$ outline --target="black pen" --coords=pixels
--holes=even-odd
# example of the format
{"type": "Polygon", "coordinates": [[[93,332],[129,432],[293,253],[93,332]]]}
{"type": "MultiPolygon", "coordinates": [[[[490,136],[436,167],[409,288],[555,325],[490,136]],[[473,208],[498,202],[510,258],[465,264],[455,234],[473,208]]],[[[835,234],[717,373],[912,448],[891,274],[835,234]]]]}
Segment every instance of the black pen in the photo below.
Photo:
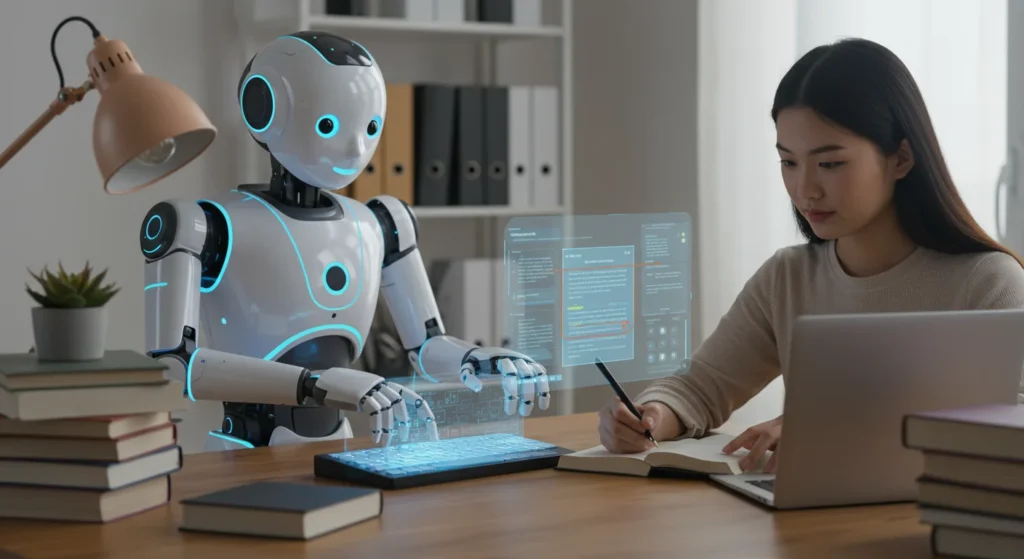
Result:
{"type": "MultiPolygon", "coordinates": [[[[642,421],[642,416],[617,382],[607,368],[599,358],[595,358],[595,364],[601,372],[617,395],[633,415],[642,421]]],[[[657,447],[659,446],[656,440],[654,439],[649,430],[645,430],[644,435],[657,447]]]]}

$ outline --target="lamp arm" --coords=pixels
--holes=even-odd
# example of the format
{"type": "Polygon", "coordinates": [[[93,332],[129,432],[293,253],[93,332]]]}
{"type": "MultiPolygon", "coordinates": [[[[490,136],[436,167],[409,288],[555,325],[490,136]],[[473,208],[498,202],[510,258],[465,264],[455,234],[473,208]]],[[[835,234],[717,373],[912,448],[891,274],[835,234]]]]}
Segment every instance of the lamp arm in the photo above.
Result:
{"type": "Polygon", "coordinates": [[[81,101],[88,92],[92,90],[94,86],[92,80],[88,80],[79,87],[65,87],[60,90],[56,98],[50,103],[45,112],[36,119],[0,156],[0,168],[2,168],[44,128],[56,117],[63,113],[67,108],[81,101]]]}

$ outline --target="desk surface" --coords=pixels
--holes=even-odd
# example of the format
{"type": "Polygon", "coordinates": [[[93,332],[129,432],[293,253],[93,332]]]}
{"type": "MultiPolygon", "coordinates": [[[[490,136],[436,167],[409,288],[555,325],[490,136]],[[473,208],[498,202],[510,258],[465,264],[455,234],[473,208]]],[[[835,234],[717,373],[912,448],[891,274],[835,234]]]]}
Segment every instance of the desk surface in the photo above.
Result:
{"type": "MultiPolygon", "coordinates": [[[[461,557],[618,557],[622,556],[723,558],[930,558],[928,528],[919,524],[917,509],[909,504],[799,511],[771,512],[707,482],[625,477],[546,470],[385,493],[383,517],[304,543],[178,532],[180,499],[247,482],[268,479],[330,484],[311,475],[313,454],[338,450],[338,442],[307,445],[187,455],[183,470],[173,476],[173,504],[107,525],[83,525],[1,519],[0,524],[0,557],[8,550],[30,559],[58,557],[152,558],[173,557],[402,557],[406,558],[461,557]]],[[[577,450],[598,444],[594,413],[573,416],[530,419],[526,421],[526,435],[577,450]]]]}

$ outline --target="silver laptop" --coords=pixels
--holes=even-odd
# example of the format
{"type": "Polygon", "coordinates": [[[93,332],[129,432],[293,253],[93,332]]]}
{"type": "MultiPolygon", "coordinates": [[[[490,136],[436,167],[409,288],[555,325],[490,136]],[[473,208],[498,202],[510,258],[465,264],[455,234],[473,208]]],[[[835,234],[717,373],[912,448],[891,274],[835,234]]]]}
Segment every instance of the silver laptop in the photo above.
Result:
{"type": "Polygon", "coordinates": [[[1016,404],[1024,360],[1024,310],[973,311],[803,316],[794,323],[789,374],[786,379],[783,429],[775,475],[755,474],[712,476],[713,480],[773,508],[785,509],[912,501],[917,497],[916,481],[922,471],[921,453],[902,447],[902,419],[911,412],[993,403],[1016,404]]]}

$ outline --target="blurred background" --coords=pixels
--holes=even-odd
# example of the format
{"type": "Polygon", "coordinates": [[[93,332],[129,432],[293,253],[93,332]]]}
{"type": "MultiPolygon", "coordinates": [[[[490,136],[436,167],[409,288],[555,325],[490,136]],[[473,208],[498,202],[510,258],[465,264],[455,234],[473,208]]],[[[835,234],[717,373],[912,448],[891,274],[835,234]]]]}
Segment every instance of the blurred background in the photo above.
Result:
{"type": "MultiPolygon", "coordinates": [[[[485,269],[479,263],[499,259],[507,220],[532,215],[686,212],[692,217],[694,236],[692,347],[711,331],[752,272],[778,248],[799,242],[779,173],[769,109],[777,82],[797,58],[813,47],[849,35],[881,41],[903,59],[919,81],[960,193],[983,226],[1019,250],[1024,246],[1024,208],[1015,193],[1024,171],[1013,164],[1024,134],[1024,0],[524,0],[511,20],[460,0],[353,1],[315,0],[26,0],[0,3],[0,75],[5,76],[0,114],[0,146],[11,142],[47,106],[59,85],[47,44],[54,25],[71,14],[89,17],[107,37],[125,40],[145,71],[177,85],[200,104],[220,132],[214,145],[194,163],[150,188],[128,196],[106,196],[89,146],[97,94],[60,116],[2,170],[0,300],[0,351],[21,352],[32,346],[26,269],[61,262],[74,269],[89,261],[124,288],[111,303],[110,346],[144,351],[143,262],[137,239],[141,219],[155,202],[172,197],[195,199],[269,177],[269,163],[246,133],[235,99],[241,69],[260,47],[282,33],[320,28],[358,41],[372,53],[390,84],[482,84],[543,89],[554,100],[542,144],[553,168],[540,191],[512,192],[508,203],[419,203],[416,191],[407,192],[420,220],[421,250],[436,278],[445,322],[471,331],[450,333],[492,345],[502,344],[501,307],[487,295],[500,289],[500,274],[473,276],[486,290],[457,289],[461,270],[485,269]]],[[[62,30],[56,46],[69,85],[81,83],[91,43],[87,28],[75,25],[62,30]]],[[[181,441],[187,452],[201,448],[204,434],[221,423],[220,403],[200,401],[183,414],[181,441]]],[[[396,375],[394,335],[384,312],[362,366],[396,375]]],[[[779,380],[736,414],[741,422],[763,421],[781,413],[782,387],[779,380]]],[[[611,397],[606,386],[567,393],[549,413],[593,410],[611,397]]]]}

